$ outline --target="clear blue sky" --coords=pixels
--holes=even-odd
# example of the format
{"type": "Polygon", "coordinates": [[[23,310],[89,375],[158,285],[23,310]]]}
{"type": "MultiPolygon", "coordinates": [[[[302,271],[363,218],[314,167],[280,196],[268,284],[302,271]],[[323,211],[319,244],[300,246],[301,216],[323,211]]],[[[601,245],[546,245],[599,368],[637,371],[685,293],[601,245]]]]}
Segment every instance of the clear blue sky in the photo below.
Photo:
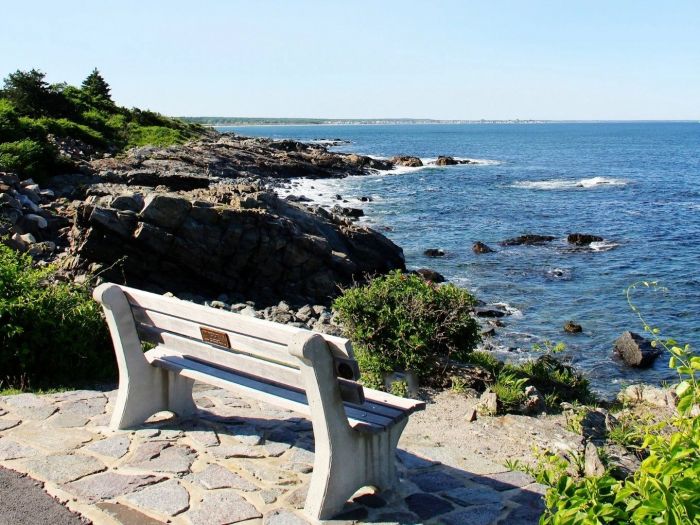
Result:
{"type": "Polygon", "coordinates": [[[0,75],[34,66],[46,72],[49,80],[79,83],[96,65],[111,85],[115,99],[123,105],[148,108],[170,115],[373,118],[394,117],[465,119],[700,119],[700,0],[585,0],[377,1],[188,0],[50,1],[6,1],[0,20],[0,75]]]}

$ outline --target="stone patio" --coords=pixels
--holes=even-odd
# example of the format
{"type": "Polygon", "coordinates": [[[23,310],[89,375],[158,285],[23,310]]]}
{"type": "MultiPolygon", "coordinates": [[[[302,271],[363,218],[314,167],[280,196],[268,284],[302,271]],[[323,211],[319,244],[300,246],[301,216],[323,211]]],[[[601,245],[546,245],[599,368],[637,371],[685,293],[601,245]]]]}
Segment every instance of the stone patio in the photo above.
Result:
{"type": "MultiPolygon", "coordinates": [[[[298,415],[199,384],[195,396],[200,412],[197,420],[179,421],[170,414],[159,414],[138,430],[112,432],[107,427],[116,391],[74,391],[40,396],[29,394],[0,397],[0,465],[26,474],[45,483],[45,489],[73,510],[98,524],[148,525],[162,523],[204,525],[236,523],[276,525],[309,524],[302,511],[313,466],[313,435],[310,422],[298,415]]],[[[410,443],[402,441],[397,459],[401,483],[390,493],[361,492],[332,523],[367,523],[505,525],[536,525],[542,510],[543,487],[521,472],[511,472],[485,459],[456,457],[456,453],[438,446],[413,450],[410,443]]]]}

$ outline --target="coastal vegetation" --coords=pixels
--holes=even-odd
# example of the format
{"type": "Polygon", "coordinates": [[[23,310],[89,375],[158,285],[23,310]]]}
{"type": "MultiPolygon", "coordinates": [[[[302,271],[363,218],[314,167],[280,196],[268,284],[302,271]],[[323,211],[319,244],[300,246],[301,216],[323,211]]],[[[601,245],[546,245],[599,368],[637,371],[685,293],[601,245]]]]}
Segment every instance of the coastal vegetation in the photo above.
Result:
{"type": "Polygon", "coordinates": [[[553,454],[545,455],[543,463],[534,472],[539,480],[551,486],[546,497],[547,510],[540,520],[541,525],[580,524],[692,524],[700,522],[700,423],[699,416],[700,386],[697,375],[700,370],[700,357],[694,354],[690,346],[681,344],[671,338],[661,338],[659,329],[650,325],[632,301],[632,293],[639,287],[656,289],[657,283],[643,282],[631,286],[627,292],[630,305],[641,321],[646,332],[654,338],[654,345],[664,349],[669,354],[669,366],[677,371],[679,383],[672,389],[677,401],[674,415],[659,421],[649,421],[642,418],[619,419],[608,432],[608,439],[622,446],[643,460],[635,471],[622,476],[607,464],[603,473],[580,472],[573,476],[567,461],[553,454]]]}
{"type": "Polygon", "coordinates": [[[8,75],[0,92],[0,171],[11,171],[23,176],[41,179],[54,174],[70,170],[75,165],[70,156],[60,153],[63,142],[68,141],[87,156],[108,153],[115,154],[131,146],[149,145],[164,146],[183,143],[202,134],[202,126],[167,117],[150,111],[120,107],[112,100],[110,87],[97,69],[93,70],[78,88],[65,83],[49,84],[43,72],[33,69],[29,71],[17,71],[8,75]]]}
{"type": "Polygon", "coordinates": [[[32,258],[0,243],[0,369],[2,373],[0,388],[32,389],[81,385],[114,378],[116,369],[108,333],[99,305],[93,301],[88,287],[59,282],[54,279],[55,268],[51,266],[39,267],[32,264],[32,258]]]}
{"type": "Polygon", "coordinates": [[[478,325],[471,313],[476,301],[470,293],[451,284],[439,286],[416,275],[393,271],[386,275],[374,278],[368,284],[347,289],[332,303],[347,334],[354,344],[356,356],[362,373],[362,381],[372,388],[382,387],[384,376],[395,371],[413,372],[424,382],[435,381],[442,372],[447,360],[465,361],[480,341],[478,325]]]}

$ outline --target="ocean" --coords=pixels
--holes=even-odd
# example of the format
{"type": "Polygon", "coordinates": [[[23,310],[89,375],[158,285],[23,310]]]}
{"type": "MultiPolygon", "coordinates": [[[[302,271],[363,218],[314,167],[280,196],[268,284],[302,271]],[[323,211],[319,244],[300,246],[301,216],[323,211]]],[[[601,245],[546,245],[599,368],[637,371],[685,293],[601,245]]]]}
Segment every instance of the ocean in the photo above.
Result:
{"type": "Polygon", "coordinates": [[[442,167],[400,168],[394,171],[337,180],[299,181],[292,192],[332,206],[338,193],[349,202],[343,205],[364,208],[366,223],[382,232],[403,248],[410,269],[426,267],[439,271],[452,283],[468,289],[484,302],[505,304],[511,314],[503,318],[493,343],[500,356],[516,360],[532,355],[532,345],[546,340],[566,343],[564,355],[587,373],[595,389],[603,395],[615,393],[625,383],[674,381],[664,355],[649,370],[630,369],[612,357],[613,341],[625,330],[643,332],[643,326],[627,304],[626,287],[641,280],[660,282],[667,290],[636,292],[634,300],[651,323],[662,330],[661,335],[695,346],[700,339],[700,122],[596,123],[256,126],[217,128],[245,135],[315,141],[338,139],[348,142],[331,150],[383,157],[412,154],[426,161],[444,155],[477,161],[472,164],[442,167]],[[556,236],[553,242],[540,246],[499,246],[500,241],[527,233],[556,236]],[[574,248],[565,239],[572,231],[597,235],[605,239],[586,248],[574,248]],[[569,319],[584,326],[582,334],[566,334],[561,327],[569,319]],[[474,254],[471,245],[480,240],[496,250],[490,254],[474,254]],[[422,254],[428,248],[444,249],[447,256],[433,259],[422,254]]]}

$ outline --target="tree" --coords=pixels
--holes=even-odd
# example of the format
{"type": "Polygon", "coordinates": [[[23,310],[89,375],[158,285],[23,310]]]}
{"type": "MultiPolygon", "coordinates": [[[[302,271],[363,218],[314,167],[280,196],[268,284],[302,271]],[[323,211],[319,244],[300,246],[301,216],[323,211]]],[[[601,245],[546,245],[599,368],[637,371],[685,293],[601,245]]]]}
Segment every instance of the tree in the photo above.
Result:
{"type": "Polygon", "coordinates": [[[112,102],[111,95],[111,89],[96,67],[83,82],[81,86],[84,91],[93,98],[103,102],[112,102]]]}
{"type": "Polygon", "coordinates": [[[53,97],[53,93],[45,79],[45,74],[39,70],[33,69],[27,72],[18,70],[14,73],[9,74],[4,80],[4,84],[3,88],[0,92],[0,96],[10,100],[19,114],[34,117],[39,117],[48,114],[51,103],[53,97]]]}

